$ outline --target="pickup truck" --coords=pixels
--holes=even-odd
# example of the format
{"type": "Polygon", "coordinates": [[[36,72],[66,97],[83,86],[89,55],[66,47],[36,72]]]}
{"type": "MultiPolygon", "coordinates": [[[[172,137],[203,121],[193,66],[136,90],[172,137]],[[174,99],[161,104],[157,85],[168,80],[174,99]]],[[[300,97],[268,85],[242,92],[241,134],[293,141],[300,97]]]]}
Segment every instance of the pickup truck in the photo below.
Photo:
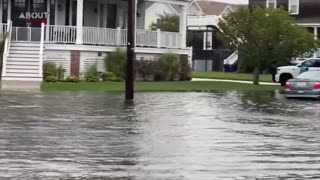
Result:
{"type": "Polygon", "coordinates": [[[294,66],[286,66],[278,67],[277,69],[277,73],[275,76],[275,81],[280,83],[283,86],[285,86],[286,82],[290,79],[297,77],[300,74],[306,71],[313,70],[320,70],[320,58],[309,58],[294,66]]]}

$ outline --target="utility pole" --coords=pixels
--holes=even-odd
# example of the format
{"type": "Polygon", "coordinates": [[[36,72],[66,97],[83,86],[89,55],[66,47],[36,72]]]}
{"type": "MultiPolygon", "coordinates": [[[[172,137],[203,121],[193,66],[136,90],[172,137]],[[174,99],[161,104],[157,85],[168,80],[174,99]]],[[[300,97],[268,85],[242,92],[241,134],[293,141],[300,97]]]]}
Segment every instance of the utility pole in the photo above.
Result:
{"type": "Polygon", "coordinates": [[[248,5],[249,12],[252,13],[253,12],[253,8],[252,3],[253,0],[249,0],[248,5]]]}
{"type": "Polygon", "coordinates": [[[134,98],[134,71],[135,51],[135,47],[136,17],[136,0],[128,0],[128,22],[127,41],[127,55],[126,70],[125,89],[125,99],[128,100],[133,100],[134,98]]]}

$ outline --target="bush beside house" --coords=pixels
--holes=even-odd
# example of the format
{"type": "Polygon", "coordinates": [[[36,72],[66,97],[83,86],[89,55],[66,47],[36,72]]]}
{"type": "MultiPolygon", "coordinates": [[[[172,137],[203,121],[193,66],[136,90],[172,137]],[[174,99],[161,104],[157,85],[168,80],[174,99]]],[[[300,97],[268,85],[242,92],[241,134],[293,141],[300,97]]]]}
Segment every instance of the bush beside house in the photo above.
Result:
{"type": "MultiPolygon", "coordinates": [[[[90,82],[107,81],[111,81],[120,82],[124,80],[125,76],[125,72],[126,52],[118,48],[115,52],[110,53],[108,57],[105,58],[105,68],[107,71],[100,74],[98,70],[97,64],[93,64],[87,68],[86,72],[83,73],[79,76],[81,77],[72,75],[65,78],[65,80],[63,76],[64,70],[62,66],[57,67],[55,63],[49,62],[44,63],[43,72],[43,78],[45,82],[51,82],[53,83],[58,81],[71,82],[79,82],[83,81],[90,82]]],[[[179,56],[173,53],[166,53],[161,55],[159,59],[151,60],[140,60],[136,61],[135,68],[135,79],[138,81],[172,81],[176,80],[187,81],[191,80],[192,69],[188,63],[187,55],[179,61],[179,56]]]]}

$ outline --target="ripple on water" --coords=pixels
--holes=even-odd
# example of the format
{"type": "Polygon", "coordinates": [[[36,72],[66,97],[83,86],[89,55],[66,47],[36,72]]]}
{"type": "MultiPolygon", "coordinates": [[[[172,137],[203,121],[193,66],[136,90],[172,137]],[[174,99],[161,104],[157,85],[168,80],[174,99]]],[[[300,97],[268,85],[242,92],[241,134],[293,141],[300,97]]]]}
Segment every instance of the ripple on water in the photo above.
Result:
{"type": "Polygon", "coordinates": [[[318,135],[320,131],[320,103],[316,101],[306,101],[286,100],[281,94],[273,93],[245,93],[234,91],[229,92],[201,93],[137,93],[136,99],[133,104],[124,104],[122,94],[98,93],[59,92],[41,93],[4,93],[0,94],[0,169],[0,178],[35,179],[101,179],[191,179],[297,179],[320,178],[320,139],[318,135]]]}

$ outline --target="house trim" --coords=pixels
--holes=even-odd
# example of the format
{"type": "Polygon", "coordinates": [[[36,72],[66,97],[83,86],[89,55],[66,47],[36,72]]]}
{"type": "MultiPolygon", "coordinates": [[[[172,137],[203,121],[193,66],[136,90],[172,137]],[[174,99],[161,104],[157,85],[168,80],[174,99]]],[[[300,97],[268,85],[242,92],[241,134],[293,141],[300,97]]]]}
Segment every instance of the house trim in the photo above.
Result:
{"type": "Polygon", "coordinates": [[[219,14],[219,16],[223,16],[223,15],[228,9],[232,12],[233,12],[233,8],[229,5],[227,6],[226,6],[224,10],[219,14]]]}
{"type": "Polygon", "coordinates": [[[300,26],[305,27],[320,27],[320,23],[296,23],[300,26]]]}
{"type": "MultiPolygon", "coordinates": [[[[48,50],[52,50],[71,51],[75,50],[82,51],[101,52],[111,52],[115,51],[115,50],[120,47],[106,46],[84,45],[64,44],[51,44],[49,43],[44,45],[45,47],[45,51],[48,50]]],[[[156,48],[150,48],[136,47],[135,50],[136,53],[156,54],[161,54],[165,53],[169,51],[178,54],[189,54],[190,52],[190,48],[176,49],[156,48]]]]}

